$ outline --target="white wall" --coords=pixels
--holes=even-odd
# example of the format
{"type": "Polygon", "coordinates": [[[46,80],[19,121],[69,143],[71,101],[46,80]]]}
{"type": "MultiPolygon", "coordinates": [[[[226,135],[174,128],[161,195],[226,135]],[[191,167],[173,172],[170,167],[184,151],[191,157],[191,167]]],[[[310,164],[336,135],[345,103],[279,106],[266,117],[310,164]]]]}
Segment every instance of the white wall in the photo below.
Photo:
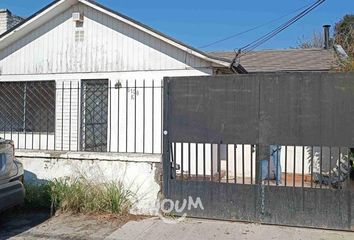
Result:
{"type": "Polygon", "coordinates": [[[157,201],[159,201],[160,193],[161,155],[117,154],[112,154],[106,153],[102,154],[92,153],[76,153],[25,151],[17,151],[16,156],[24,165],[26,182],[35,182],[40,183],[45,181],[68,177],[74,177],[83,175],[92,180],[104,182],[122,182],[126,190],[130,190],[135,195],[133,199],[135,203],[130,213],[141,214],[153,215],[158,213],[153,211],[157,201]]]}

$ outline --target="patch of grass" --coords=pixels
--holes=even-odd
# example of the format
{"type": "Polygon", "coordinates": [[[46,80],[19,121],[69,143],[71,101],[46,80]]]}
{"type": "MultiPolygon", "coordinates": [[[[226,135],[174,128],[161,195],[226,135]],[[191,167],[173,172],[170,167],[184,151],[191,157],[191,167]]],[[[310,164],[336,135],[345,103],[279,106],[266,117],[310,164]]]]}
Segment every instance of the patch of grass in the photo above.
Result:
{"type": "Polygon", "coordinates": [[[26,184],[26,195],[25,206],[32,208],[45,208],[53,210],[59,210],[63,212],[82,213],[88,214],[91,213],[104,213],[120,215],[128,213],[132,205],[135,196],[132,192],[126,189],[121,182],[116,182],[112,181],[108,182],[100,182],[88,179],[82,176],[81,177],[57,179],[49,183],[37,185],[31,184],[26,184]]]}
{"type": "Polygon", "coordinates": [[[353,72],[354,70],[354,58],[350,58],[341,62],[340,71],[349,72],[353,72]]]}
{"type": "Polygon", "coordinates": [[[51,207],[51,184],[49,183],[37,184],[29,183],[25,183],[24,187],[26,192],[25,197],[24,205],[25,209],[50,209],[51,207]]]}

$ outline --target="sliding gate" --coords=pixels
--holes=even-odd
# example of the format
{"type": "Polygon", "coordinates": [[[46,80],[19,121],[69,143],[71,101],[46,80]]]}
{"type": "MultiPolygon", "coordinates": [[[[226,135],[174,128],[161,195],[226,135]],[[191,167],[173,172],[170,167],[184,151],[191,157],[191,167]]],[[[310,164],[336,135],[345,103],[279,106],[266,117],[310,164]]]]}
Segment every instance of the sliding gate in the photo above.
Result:
{"type": "Polygon", "coordinates": [[[354,192],[352,147],[354,147],[354,75],[337,73],[285,73],[279,74],[168,78],[164,79],[164,193],[166,198],[172,200],[176,215],[186,214],[193,217],[246,221],[275,224],[350,230],[354,230],[354,192]],[[202,204],[190,204],[190,199],[195,203],[199,199],[202,204]],[[183,201],[189,203],[183,208],[183,201]]]}

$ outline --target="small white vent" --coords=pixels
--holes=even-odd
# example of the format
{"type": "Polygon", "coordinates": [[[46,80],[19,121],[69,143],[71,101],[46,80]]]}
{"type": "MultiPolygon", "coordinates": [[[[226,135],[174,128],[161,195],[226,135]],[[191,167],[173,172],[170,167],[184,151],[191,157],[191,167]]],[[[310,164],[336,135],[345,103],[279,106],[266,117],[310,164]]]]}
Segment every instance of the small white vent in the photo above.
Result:
{"type": "Polygon", "coordinates": [[[83,22],[84,20],[83,14],[79,12],[74,12],[72,15],[73,21],[78,22],[83,22]]]}

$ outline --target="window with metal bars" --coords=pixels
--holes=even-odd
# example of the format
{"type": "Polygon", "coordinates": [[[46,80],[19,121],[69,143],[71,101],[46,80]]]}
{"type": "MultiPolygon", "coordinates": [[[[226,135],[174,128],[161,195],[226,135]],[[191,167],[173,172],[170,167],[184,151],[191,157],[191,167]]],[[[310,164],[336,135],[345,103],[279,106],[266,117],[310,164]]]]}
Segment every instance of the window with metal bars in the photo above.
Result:
{"type": "Polygon", "coordinates": [[[35,81],[30,82],[0,82],[0,131],[23,132],[44,132],[51,133],[55,131],[55,94],[56,88],[55,81],[35,81]]]}
{"type": "Polygon", "coordinates": [[[103,152],[107,151],[107,144],[108,112],[108,92],[109,88],[107,79],[100,79],[96,80],[82,80],[81,97],[81,151],[103,152]]]}

